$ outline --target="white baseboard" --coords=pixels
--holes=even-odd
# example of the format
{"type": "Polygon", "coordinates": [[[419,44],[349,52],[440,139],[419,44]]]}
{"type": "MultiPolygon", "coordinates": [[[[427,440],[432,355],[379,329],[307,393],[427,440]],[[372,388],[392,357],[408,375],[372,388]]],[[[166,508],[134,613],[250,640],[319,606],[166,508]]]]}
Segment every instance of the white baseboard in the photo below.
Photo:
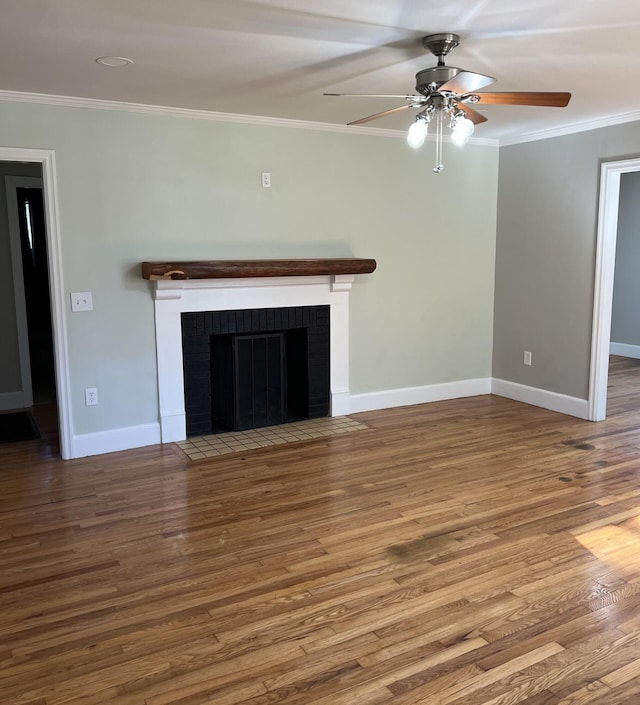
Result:
{"type": "Polygon", "coordinates": [[[640,345],[632,345],[628,344],[611,342],[610,345],[610,354],[617,355],[630,358],[640,359],[640,345]]]}
{"type": "Polygon", "coordinates": [[[491,393],[491,378],[482,378],[423,386],[350,395],[350,413],[355,413],[431,402],[458,398],[482,395],[491,393]]]}
{"type": "Polygon", "coordinates": [[[16,392],[10,392],[0,393],[0,411],[25,408],[29,405],[25,403],[24,397],[24,393],[20,391],[16,392]]]}
{"type": "MultiPolygon", "coordinates": [[[[488,394],[493,394],[565,414],[588,420],[588,401],[499,379],[481,378],[454,382],[350,395],[349,400],[349,410],[341,408],[334,415],[363,412],[488,394]]],[[[72,457],[76,458],[131,449],[161,443],[160,423],[150,424],[74,436],[72,457]]]]}
{"type": "Polygon", "coordinates": [[[334,417],[348,415],[350,412],[350,408],[351,398],[348,390],[341,390],[340,392],[331,392],[330,416],[334,417]]]}
{"type": "Polygon", "coordinates": [[[161,442],[159,423],[116,429],[106,431],[73,436],[71,457],[77,458],[113,452],[157,444],[161,442]]]}
{"type": "Polygon", "coordinates": [[[162,443],[181,441],[186,439],[186,414],[183,408],[182,410],[172,413],[167,413],[160,418],[160,430],[162,443]]]}
{"type": "MultiPolygon", "coordinates": [[[[410,388],[383,391],[349,396],[348,393],[333,394],[332,416],[338,416],[350,413],[417,404],[435,401],[487,394],[491,393],[491,379],[485,378],[410,388]]],[[[156,423],[128,428],[113,429],[108,431],[73,436],[72,458],[77,458],[137,448],[161,443],[161,430],[160,423],[156,423]]],[[[183,426],[185,417],[181,417],[183,426]]]]}
{"type": "Polygon", "coordinates": [[[493,394],[565,414],[583,419],[589,420],[588,401],[573,397],[504,380],[493,378],[491,390],[493,394]]]}

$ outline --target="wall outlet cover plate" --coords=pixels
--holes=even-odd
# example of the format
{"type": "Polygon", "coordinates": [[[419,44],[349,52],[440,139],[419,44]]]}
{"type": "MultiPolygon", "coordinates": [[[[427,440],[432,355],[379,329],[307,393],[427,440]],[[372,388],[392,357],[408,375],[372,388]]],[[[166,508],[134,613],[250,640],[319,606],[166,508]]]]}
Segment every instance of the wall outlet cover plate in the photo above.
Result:
{"type": "Polygon", "coordinates": [[[93,310],[92,296],[92,292],[77,292],[70,294],[71,298],[71,308],[72,312],[85,311],[89,311],[93,310]]]}

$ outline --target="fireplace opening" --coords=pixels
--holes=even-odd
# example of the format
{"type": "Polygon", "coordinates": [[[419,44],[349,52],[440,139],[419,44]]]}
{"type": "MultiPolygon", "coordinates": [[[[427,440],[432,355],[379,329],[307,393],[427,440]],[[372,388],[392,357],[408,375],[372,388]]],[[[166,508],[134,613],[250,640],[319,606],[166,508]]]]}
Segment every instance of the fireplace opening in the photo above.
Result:
{"type": "Polygon", "coordinates": [[[186,421],[186,433],[190,436],[276,425],[308,418],[318,418],[329,414],[330,384],[329,305],[285,308],[182,313],[182,332],[186,421]]]}

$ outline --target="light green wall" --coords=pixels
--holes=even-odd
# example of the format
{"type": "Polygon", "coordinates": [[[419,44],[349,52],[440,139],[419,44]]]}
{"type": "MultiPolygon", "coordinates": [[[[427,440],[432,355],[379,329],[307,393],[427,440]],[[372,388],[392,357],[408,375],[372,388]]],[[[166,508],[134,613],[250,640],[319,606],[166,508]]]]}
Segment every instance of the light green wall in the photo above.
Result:
{"type": "Polygon", "coordinates": [[[631,158],[640,154],[640,123],[636,122],[549,139],[500,148],[495,298],[493,377],[584,399],[588,397],[600,167],[603,161],[631,158]],[[532,367],[523,366],[523,350],[532,351],[532,367]]]}
{"type": "Polygon", "coordinates": [[[432,174],[433,143],[414,153],[401,139],[281,127],[58,106],[0,102],[0,141],[4,146],[54,149],[56,154],[65,295],[72,291],[93,291],[94,312],[67,315],[74,432],[80,434],[157,422],[158,417],[152,287],[138,275],[141,260],[341,256],[373,257],[379,262],[376,273],[356,278],[351,297],[351,393],[394,389],[491,376],[491,365],[498,152],[496,147],[469,145],[462,151],[445,145],[445,173],[432,174]],[[100,406],[85,408],[83,389],[96,386],[99,390],[100,406]],[[273,188],[261,189],[260,171],[271,171],[273,188]]]}
{"type": "Polygon", "coordinates": [[[640,346],[640,172],[621,174],[618,225],[612,312],[611,341],[628,345],[640,346]]]}

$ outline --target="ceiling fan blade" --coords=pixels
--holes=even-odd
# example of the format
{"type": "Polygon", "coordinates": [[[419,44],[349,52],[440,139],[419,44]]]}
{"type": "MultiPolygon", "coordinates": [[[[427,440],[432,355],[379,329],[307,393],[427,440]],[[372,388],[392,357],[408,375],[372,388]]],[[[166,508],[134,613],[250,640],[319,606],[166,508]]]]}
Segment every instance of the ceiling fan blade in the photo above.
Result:
{"type": "Polygon", "coordinates": [[[459,94],[471,93],[476,91],[495,82],[496,78],[464,70],[461,70],[452,78],[439,86],[438,91],[450,91],[459,94]]]}
{"type": "Polygon", "coordinates": [[[476,94],[479,99],[476,104],[518,105],[527,106],[556,107],[564,107],[568,104],[571,97],[571,93],[565,92],[488,92],[476,94]]]}
{"type": "Polygon", "coordinates": [[[367,94],[345,93],[323,93],[324,96],[343,97],[356,97],[379,98],[384,98],[405,99],[413,101],[424,101],[424,97],[419,95],[399,94],[396,95],[392,94],[367,94]]]}
{"type": "Polygon", "coordinates": [[[371,115],[348,123],[346,124],[351,125],[356,125],[365,123],[385,116],[391,114],[404,110],[415,106],[407,104],[371,115]]]}
{"type": "Polygon", "coordinates": [[[480,113],[474,110],[466,104],[462,103],[458,103],[457,106],[463,110],[467,118],[475,124],[479,124],[484,122],[488,120],[488,118],[480,113]]]}

